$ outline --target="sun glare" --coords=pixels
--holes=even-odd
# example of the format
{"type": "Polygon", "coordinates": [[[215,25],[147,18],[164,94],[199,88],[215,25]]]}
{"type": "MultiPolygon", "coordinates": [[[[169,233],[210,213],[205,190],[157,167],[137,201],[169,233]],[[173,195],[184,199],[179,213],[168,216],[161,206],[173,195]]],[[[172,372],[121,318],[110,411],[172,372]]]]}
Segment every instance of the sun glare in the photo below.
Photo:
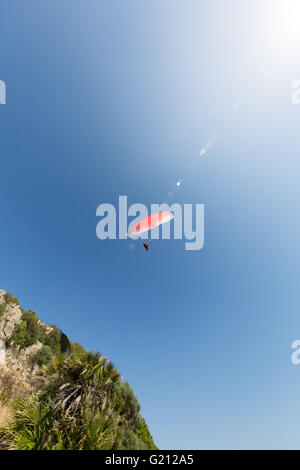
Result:
{"type": "Polygon", "coordinates": [[[297,50],[300,51],[300,0],[271,0],[266,3],[266,10],[264,16],[264,20],[263,29],[265,38],[267,42],[267,48],[272,51],[273,54],[289,56],[294,55],[297,50]]]}

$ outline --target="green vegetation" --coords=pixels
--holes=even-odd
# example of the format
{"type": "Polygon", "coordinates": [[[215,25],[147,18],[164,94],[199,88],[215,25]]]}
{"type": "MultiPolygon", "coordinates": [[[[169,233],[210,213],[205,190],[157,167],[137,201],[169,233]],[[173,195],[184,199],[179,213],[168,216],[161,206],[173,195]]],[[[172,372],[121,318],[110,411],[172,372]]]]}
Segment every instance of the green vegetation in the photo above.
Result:
{"type": "Polygon", "coordinates": [[[70,450],[147,449],[156,448],[151,437],[146,424],[139,414],[139,404],[128,383],[122,383],[120,375],[115,368],[106,358],[94,353],[84,351],[70,354],[68,356],[58,355],[46,368],[48,378],[40,394],[32,393],[16,404],[12,420],[0,429],[0,443],[3,448],[21,450],[40,449],[57,450],[70,450]]]}
{"type": "MultiPolygon", "coordinates": [[[[128,382],[121,382],[121,376],[111,362],[101,355],[87,351],[79,343],[71,343],[66,335],[55,325],[44,325],[33,310],[24,311],[21,307],[22,314],[20,322],[16,325],[12,336],[9,340],[7,346],[21,350],[35,344],[39,341],[42,345],[35,354],[30,357],[30,363],[44,368],[43,381],[39,382],[39,390],[32,392],[29,387],[15,383],[13,378],[0,372],[1,406],[7,406],[9,396],[9,410],[3,408],[6,414],[5,420],[0,421],[0,449],[35,450],[45,449],[49,450],[74,449],[107,450],[105,449],[134,450],[157,449],[145,421],[140,414],[140,405],[128,382]]],[[[10,294],[4,294],[4,303],[0,304],[0,316],[4,313],[8,305],[18,301],[10,294]]]]}
{"type": "MultiPolygon", "coordinates": [[[[71,346],[69,340],[66,335],[59,330],[55,325],[51,326],[52,330],[47,333],[45,327],[43,327],[35,311],[31,310],[23,311],[20,323],[16,326],[13,334],[9,341],[9,345],[13,346],[17,346],[21,349],[26,348],[34,344],[38,341],[42,343],[43,347],[39,357],[35,359],[40,362],[42,356],[45,360],[51,352],[51,357],[58,354],[71,352],[71,346]]],[[[49,362],[48,360],[42,364],[49,362]]]]}
{"type": "Polygon", "coordinates": [[[51,332],[45,335],[43,343],[48,346],[49,346],[53,354],[68,353],[71,349],[70,342],[66,335],[59,330],[55,325],[50,326],[53,328],[51,332]]]}
{"type": "Polygon", "coordinates": [[[71,350],[72,352],[77,353],[84,353],[85,350],[84,350],[83,346],[76,342],[71,342],[70,344],[71,350]]]}
{"type": "Polygon", "coordinates": [[[121,427],[119,428],[117,436],[114,447],[115,450],[125,450],[129,449],[140,450],[149,450],[149,448],[146,443],[141,440],[133,431],[133,430],[127,427],[121,427]]]}
{"type": "Polygon", "coordinates": [[[51,360],[53,356],[53,354],[50,347],[46,345],[43,345],[31,358],[32,365],[33,364],[37,364],[39,366],[47,365],[51,360]]]}
{"type": "Polygon", "coordinates": [[[155,444],[153,440],[153,438],[149,431],[148,427],[144,419],[144,418],[141,417],[141,418],[137,434],[140,439],[147,445],[148,449],[152,450],[156,450],[158,449],[155,444]]]}
{"type": "Polygon", "coordinates": [[[44,330],[39,324],[39,320],[35,311],[30,310],[23,313],[21,318],[21,322],[17,325],[14,331],[13,335],[10,340],[10,344],[17,345],[22,349],[30,346],[34,344],[38,341],[43,343],[45,336],[44,330]]]}
{"type": "Polygon", "coordinates": [[[5,312],[7,307],[5,302],[4,302],[0,304],[0,318],[5,312]]]}
{"type": "Polygon", "coordinates": [[[4,300],[6,304],[15,303],[16,305],[20,305],[18,299],[15,297],[10,293],[5,293],[4,296],[4,300]]]}
{"type": "Polygon", "coordinates": [[[10,293],[5,293],[3,297],[3,301],[0,305],[0,317],[4,314],[6,310],[8,305],[12,303],[19,305],[19,302],[17,298],[15,297],[10,293]]]}

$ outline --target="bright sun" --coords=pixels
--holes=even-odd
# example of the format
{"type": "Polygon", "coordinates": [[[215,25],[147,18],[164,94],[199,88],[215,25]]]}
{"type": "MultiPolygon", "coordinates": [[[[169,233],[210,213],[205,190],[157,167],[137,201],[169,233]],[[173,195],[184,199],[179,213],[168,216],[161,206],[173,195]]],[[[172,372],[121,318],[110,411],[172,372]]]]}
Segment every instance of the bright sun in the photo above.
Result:
{"type": "Polygon", "coordinates": [[[265,3],[266,9],[264,15],[263,33],[268,43],[267,45],[268,49],[275,53],[282,55],[289,55],[293,54],[298,50],[300,55],[300,0],[270,0],[265,3]]]}

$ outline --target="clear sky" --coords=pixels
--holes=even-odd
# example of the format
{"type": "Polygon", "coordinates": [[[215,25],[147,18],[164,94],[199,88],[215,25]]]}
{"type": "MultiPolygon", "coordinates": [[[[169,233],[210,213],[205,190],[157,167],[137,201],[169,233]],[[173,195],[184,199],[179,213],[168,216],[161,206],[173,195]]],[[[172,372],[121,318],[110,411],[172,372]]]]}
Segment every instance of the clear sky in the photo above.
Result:
{"type": "Polygon", "coordinates": [[[16,294],[24,308],[34,308],[44,322],[55,323],[73,340],[108,356],[134,389],[157,445],[162,449],[299,448],[299,416],[300,367],[291,363],[291,341],[300,338],[299,242],[300,106],[291,104],[291,83],[300,78],[299,2],[252,0],[179,0],[43,0],[2,0],[0,19],[1,60],[0,79],[7,83],[7,105],[0,105],[0,229],[0,287],[16,294]],[[140,202],[147,205],[163,202],[179,180],[183,182],[174,194],[173,202],[205,204],[205,245],[201,251],[184,251],[184,240],[153,240],[148,254],[137,241],[131,250],[129,240],[100,241],[96,236],[96,207],[102,203],[117,204],[119,195],[127,195],[129,204],[140,202]],[[217,137],[204,155],[199,154],[213,135],[217,137]]]}

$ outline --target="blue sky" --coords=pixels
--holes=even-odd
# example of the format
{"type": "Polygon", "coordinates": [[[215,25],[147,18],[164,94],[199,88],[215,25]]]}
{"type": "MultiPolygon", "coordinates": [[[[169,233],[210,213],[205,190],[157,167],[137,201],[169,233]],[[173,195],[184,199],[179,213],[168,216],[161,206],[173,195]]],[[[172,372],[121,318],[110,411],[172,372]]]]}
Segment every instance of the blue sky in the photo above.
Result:
{"type": "Polygon", "coordinates": [[[44,322],[55,323],[73,340],[108,356],[132,385],[158,447],[162,449],[298,448],[300,367],[291,364],[291,341],[300,338],[299,241],[300,106],[291,105],[291,83],[300,78],[299,55],[300,35],[293,19],[297,18],[297,2],[257,0],[166,1],[26,0],[2,0],[0,20],[1,58],[0,77],[7,85],[7,105],[0,105],[1,166],[0,287],[16,294],[24,308],[34,308],[44,322]],[[119,195],[128,195],[128,203],[161,203],[181,179],[182,183],[172,202],[205,204],[205,247],[200,251],[184,251],[184,240],[154,240],[147,254],[138,242],[132,251],[128,240],[100,240],[96,238],[96,207],[102,203],[117,204],[119,195]],[[202,158],[199,153],[213,134],[218,138],[202,158]]]}

